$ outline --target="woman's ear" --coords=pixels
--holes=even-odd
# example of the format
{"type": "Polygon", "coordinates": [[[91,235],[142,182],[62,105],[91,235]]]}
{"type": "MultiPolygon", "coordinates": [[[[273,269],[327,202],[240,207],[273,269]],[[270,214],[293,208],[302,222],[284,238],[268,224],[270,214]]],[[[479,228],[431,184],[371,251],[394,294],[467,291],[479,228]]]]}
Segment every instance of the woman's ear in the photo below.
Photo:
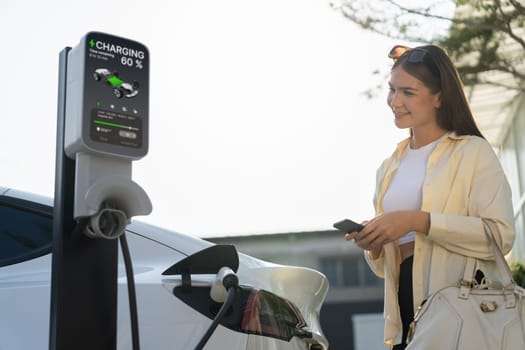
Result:
{"type": "Polygon", "coordinates": [[[439,92],[434,95],[434,106],[437,110],[438,109],[441,107],[441,92],[439,92]]]}

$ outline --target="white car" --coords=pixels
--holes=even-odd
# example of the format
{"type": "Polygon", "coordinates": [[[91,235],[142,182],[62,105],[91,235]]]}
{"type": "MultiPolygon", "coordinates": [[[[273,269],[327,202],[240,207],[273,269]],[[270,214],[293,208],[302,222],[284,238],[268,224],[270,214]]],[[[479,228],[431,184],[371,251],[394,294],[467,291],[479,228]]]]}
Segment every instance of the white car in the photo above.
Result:
{"type": "MultiPolygon", "coordinates": [[[[325,350],[329,347],[320,327],[319,312],[328,289],[328,282],[325,276],[313,269],[273,264],[239,253],[237,275],[240,287],[234,303],[238,309],[235,317],[226,317],[216,329],[203,349],[325,350]]],[[[222,249],[209,241],[134,221],[125,230],[133,264],[137,299],[140,347],[147,350],[194,349],[208,329],[214,317],[212,310],[221,306],[210,297],[210,287],[215,281],[216,275],[191,275],[192,286],[198,293],[181,293],[181,276],[176,273],[179,262],[201,255],[208,249],[222,249]]],[[[52,199],[0,187],[0,350],[48,350],[49,341],[52,229],[52,199]]],[[[124,262],[119,255],[117,349],[131,350],[131,331],[124,262]]]]}

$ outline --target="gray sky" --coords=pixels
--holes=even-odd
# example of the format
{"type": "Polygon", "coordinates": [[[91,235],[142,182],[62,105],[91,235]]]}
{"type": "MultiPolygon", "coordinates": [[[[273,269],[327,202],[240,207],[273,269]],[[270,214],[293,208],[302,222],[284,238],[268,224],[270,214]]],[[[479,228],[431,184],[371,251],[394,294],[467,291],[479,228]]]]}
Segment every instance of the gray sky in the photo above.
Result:
{"type": "Polygon", "coordinates": [[[329,229],[333,222],[345,217],[360,221],[373,216],[372,200],[376,167],[408,133],[396,129],[385,102],[386,87],[378,98],[369,101],[359,93],[384,80],[372,74],[377,68],[387,72],[391,64],[385,54],[397,42],[359,30],[331,8],[327,0],[224,0],[187,0],[146,2],[142,1],[12,1],[2,1],[0,12],[2,82],[0,92],[3,109],[1,120],[0,185],[51,196],[54,190],[58,54],[64,47],[77,45],[81,37],[89,31],[100,31],[136,40],[146,45],[150,52],[150,144],[148,156],[133,163],[133,179],[146,190],[153,204],[153,214],[138,219],[179,231],[201,236],[279,232],[329,229]]]}

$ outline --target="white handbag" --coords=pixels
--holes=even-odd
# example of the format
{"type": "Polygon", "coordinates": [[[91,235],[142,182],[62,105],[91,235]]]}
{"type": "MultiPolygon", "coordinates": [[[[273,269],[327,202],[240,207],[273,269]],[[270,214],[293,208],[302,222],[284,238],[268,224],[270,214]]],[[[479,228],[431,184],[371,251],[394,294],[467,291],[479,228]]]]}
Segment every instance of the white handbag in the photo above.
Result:
{"type": "Polygon", "coordinates": [[[497,270],[501,277],[500,284],[504,287],[480,286],[473,283],[476,263],[476,259],[468,257],[463,277],[456,286],[445,287],[428,297],[417,309],[407,337],[407,350],[431,350],[435,349],[444,350],[520,350],[525,349],[525,328],[524,324],[525,314],[525,289],[518,286],[514,282],[509,268],[493,236],[490,226],[485,223],[485,233],[491,245],[495,258],[497,270]]]}

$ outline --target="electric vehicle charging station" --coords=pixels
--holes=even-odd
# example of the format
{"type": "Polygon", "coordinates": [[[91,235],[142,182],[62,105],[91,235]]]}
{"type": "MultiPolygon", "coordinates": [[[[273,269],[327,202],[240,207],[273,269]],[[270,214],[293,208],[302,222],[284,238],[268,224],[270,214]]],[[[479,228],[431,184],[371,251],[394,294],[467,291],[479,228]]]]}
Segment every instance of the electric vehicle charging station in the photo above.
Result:
{"type": "Polygon", "coordinates": [[[149,52],[145,46],[135,41],[99,32],[88,32],[73,49],[68,47],[60,52],[54,219],[53,224],[53,252],[51,298],[50,349],[116,349],[118,239],[122,235],[128,222],[133,216],[150,214],[152,206],[146,192],[131,179],[132,161],[144,157],[148,150],[149,118],[149,52]]]}
{"type": "Polygon", "coordinates": [[[65,150],[66,155],[76,160],[75,198],[74,218],[91,217],[88,233],[94,237],[115,238],[112,232],[105,232],[99,223],[104,220],[104,215],[119,218],[119,225],[124,214],[128,218],[137,215],[145,215],[151,213],[151,204],[147,195],[142,188],[131,180],[131,161],[142,158],[148,151],[148,116],[149,80],[148,51],[145,46],[133,41],[101,33],[89,33],[69,52],[66,89],[65,150]],[[119,208],[101,208],[102,205],[115,206],[119,208]]]}

